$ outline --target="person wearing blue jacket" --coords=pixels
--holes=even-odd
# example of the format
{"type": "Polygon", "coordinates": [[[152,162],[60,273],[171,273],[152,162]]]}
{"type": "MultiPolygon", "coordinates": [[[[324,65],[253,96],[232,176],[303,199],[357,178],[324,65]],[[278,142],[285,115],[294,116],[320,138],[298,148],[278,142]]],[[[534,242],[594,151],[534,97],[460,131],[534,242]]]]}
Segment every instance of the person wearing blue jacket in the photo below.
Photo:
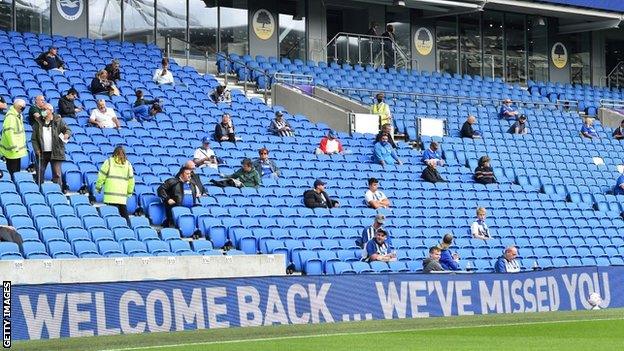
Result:
{"type": "Polygon", "coordinates": [[[388,134],[383,134],[380,141],[375,144],[374,149],[374,158],[375,162],[380,163],[383,167],[387,164],[402,164],[402,162],[399,158],[397,154],[395,149],[391,146],[389,142],[389,138],[388,134]]]}
{"type": "Polygon", "coordinates": [[[430,148],[424,151],[423,154],[421,158],[421,162],[426,165],[428,164],[427,161],[431,159],[435,160],[437,165],[439,166],[443,166],[444,164],[444,160],[439,150],[439,146],[437,142],[433,141],[430,144],[430,148]]]}
{"type": "Polygon", "coordinates": [[[445,234],[442,241],[438,246],[440,248],[441,252],[440,258],[439,262],[443,269],[449,271],[456,271],[461,269],[458,263],[459,257],[457,253],[452,253],[449,249],[453,242],[453,235],[449,233],[450,234],[445,234]]]}
{"type": "Polygon", "coordinates": [[[499,257],[494,267],[496,273],[513,273],[520,272],[521,268],[520,262],[516,259],[518,255],[517,247],[510,246],[505,249],[503,256],[499,257]]]}

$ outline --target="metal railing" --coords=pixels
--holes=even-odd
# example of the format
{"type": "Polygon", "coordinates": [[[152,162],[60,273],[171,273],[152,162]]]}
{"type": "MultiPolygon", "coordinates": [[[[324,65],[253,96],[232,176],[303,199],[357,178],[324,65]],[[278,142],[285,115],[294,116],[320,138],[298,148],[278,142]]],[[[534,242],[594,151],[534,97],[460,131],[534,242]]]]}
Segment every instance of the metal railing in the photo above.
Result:
{"type": "Polygon", "coordinates": [[[623,86],[624,86],[624,61],[621,61],[617,63],[617,64],[606,77],[606,83],[608,87],[615,87],[619,88],[623,86]]]}
{"type": "Polygon", "coordinates": [[[614,109],[620,109],[618,110],[624,109],[624,100],[614,99],[601,99],[600,102],[601,107],[604,107],[614,109]]]}
{"type": "Polygon", "coordinates": [[[172,37],[168,35],[165,38],[164,52],[167,58],[171,57],[173,49],[173,43],[177,42],[181,43],[181,46],[184,46],[183,53],[184,51],[184,57],[186,61],[186,66],[188,66],[191,58],[191,49],[193,49],[204,54],[201,56],[205,63],[205,72],[208,72],[209,68],[209,52],[207,48],[199,46],[182,39],[172,37]]]}
{"type": "MultiPolygon", "coordinates": [[[[270,89],[271,76],[263,70],[254,67],[250,67],[245,61],[235,60],[231,58],[226,54],[222,55],[219,55],[219,58],[225,59],[228,62],[233,65],[241,65],[247,69],[252,72],[256,72],[267,79],[267,89],[262,90],[263,98],[264,102],[268,104],[268,92],[270,89]]],[[[243,89],[244,93],[247,94],[248,88],[248,83],[253,83],[246,79],[242,81],[243,89]]],[[[224,83],[227,85],[229,81],[229,72],[226,71],[224,75],[224,83]]]]}
{"type": "MultiPolygon", "coordinates": [[[[409,97],[413,102],[419,98],[423,98],[437,102],[454,102],[458,103],[465,102],[475,102],[481,105],[489,104],[498,105],[502,104],[502,99],[451,95],[433,94],[414,92],[388,91],[384,90],[383,92],[385,96],[396,100],[401,97],[409,97]]],[[[555,107],[555,108],[572,109],[578,110],[578,100],[559,100],[555,103],[551,102],[542,102],[517,100],[512,102],[517,105],[522,106],[555,107]]],[[[372,99],[380,91],[371,89],[357,88],[349,88],[337,87],[333,88],[325,87],[333,91],[338,91],[350,99],[349,92],[370,94],[372,99]]]]}
{"type": "Polygon", "coordinates": [[[293,86],[300,85],[311,85],[314,81],[314,77],[310,75],[289,73],[277,72],[273,75],[274,79],[274,82],[279,83],[285,83],[293,86]]]}
{"type": "Polygon", "coordinates": [[[398,68],[413,69],[418,70],[418,60],[412,57],[408,54],[397,44],[395,40],[389,37],[343,32],[339,32],[330,40],[322,50],[317,52],[322,54],[326,62],[331,60],[337,63],[341,61],[348,64],[369,65],[377,67],[385,67],[388,60],[392,60],[391,67],[398,68]],[[330,56],[329,52],[333,52],[333,56],[330,56]]]}

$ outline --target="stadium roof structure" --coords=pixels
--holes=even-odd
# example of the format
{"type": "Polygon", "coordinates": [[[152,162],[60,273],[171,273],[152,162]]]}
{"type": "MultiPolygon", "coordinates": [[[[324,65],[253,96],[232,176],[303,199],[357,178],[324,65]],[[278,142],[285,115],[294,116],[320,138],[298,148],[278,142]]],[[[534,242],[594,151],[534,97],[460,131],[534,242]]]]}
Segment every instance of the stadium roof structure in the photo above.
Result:
{"type": "Polygon", "coordinates": [[[406,0],[402,1],[388,0],[358,0],[363,2],[398,6],[422,10],[425,18],[432,18],[490,10],[495,10],[536,15],[548,17],[554,17],[560,19],[558,34],[566,34],[614,28],[618,28],[624,18],[624,1],[616,0],[603,0],[599,1],[589,0],[544,0],[539,2],[523,0],[466,0],[462,1],[440,0],[406,0]]]}

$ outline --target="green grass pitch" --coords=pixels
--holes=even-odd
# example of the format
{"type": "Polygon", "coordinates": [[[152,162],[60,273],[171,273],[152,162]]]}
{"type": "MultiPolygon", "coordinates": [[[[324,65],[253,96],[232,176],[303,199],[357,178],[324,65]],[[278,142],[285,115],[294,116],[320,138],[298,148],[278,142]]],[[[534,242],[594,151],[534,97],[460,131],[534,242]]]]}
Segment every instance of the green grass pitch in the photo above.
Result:
{"type": "Polygon", "coordinates": [[[609,310],[472,316],[336,323],[332,324],[278,326],[208,330],[66,339],[42,341],[14,342],[12,349],[28,351],[71,350],[115,350],[194,351],[207,350],[230,351],[258,351],[262,350],[313,351],[321,350],[344,351],[379,349],[386,351],[391,350],[547,350],[624,350],[624,309],[607,309],[609,310]]]}

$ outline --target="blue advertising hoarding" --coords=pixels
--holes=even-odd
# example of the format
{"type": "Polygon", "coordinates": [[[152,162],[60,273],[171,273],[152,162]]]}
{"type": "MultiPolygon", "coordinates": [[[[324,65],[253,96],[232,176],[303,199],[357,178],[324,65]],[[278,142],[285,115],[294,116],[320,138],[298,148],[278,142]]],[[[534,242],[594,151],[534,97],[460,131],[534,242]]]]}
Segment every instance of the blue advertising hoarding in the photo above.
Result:
{"type": "Polygon", "coordinates": [[[360,320],[410,318],[497,313],[519,313],[566,310],[582,310],[591,308],[588,298],[592,292],[598,292],[603,299],[602,307],[624,307],[624,294],[613,293],[624,289],[624,267],[585,267],[510,274],[430,274],[373,274],[330,276],[304,276],[105,283],[12,286],[11,294],[11,313],[12,339],[17,340],[189,330],[196,329],[240,327],[281,324],[302,324],[360,320]]]}

